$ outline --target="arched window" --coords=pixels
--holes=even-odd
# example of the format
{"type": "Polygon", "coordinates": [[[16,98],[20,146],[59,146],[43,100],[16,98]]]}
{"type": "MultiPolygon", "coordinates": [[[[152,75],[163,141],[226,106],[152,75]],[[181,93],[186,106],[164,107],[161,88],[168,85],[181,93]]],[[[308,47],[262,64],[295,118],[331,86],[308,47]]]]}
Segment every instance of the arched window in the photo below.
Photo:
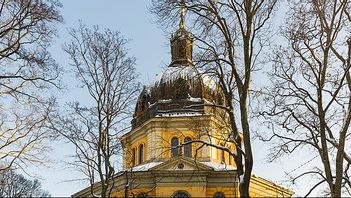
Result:
{"type": "Polygon", "coordinates": [[[139,164],[143,163],[144,159],[144,146],[142,143],[139,147],[139,164]]]}
{"type": "Polygon", "coordinates": [[[171,140],[171,151],[172,157],[178,156],[178,152],[179,140],[177,137],[173,137],[171,140]]]}
{"type": "Polygon", "coordinates": [[[189,192],[188,194],[186,191],[176,191],[173,195],[172,197],[175,198],[190,198],[189,192]]]}
{"type": "MultiPolygon", "coordinates": [[[[188,143],[190,144],[185,144],[184,149],[184,156],[188,157],[192,157],[192,143],[188,143]]],[[[184,143],[187,143],[191,141],[191,138],[190,137],[186,137],[184,140],[184,143]]]]}
{"type": "Polygon", "coordinates": [[[148,197],[147,193],[143,192],[136,195],[138,196],[135,197],[140,198],[147,198],[148,197]]]}
{"type": "Polygon", "coordinates": [[[213,196],[213,198],[225,198],[225,197],[224,193],[220,192],[216,192],[213,196]]]}
{"type": "Polygon", "coordinates": [[[136,158],[136,150],[134,147],[132,150],[132,166],[136,165],[135,164],[136,158]]]}

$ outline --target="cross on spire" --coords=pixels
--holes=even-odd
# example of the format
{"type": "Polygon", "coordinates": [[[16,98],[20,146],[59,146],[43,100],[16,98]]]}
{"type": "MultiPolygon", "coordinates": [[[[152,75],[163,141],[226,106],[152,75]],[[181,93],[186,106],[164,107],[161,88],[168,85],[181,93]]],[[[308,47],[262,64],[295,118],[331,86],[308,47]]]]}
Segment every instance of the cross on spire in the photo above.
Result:
{"type": "Polygon", "coordinates": [[[185,16],[185,4],[184,0],[181,0],[180,3],[181,4],[180,7],[180,20],[179,27],[180,29],[184,29],[185,27],[185,18],[184,20],[185,16]]]}
{"type": "Polygon", "coordinates": [[[185,0],[177,0],[180,4],[179,10],[180,16],[179,28],[172,36],[170,42],[171,40],[171,49],[172,61],[170,65],[169,66],[171,67],[181,65],[192,65],[192,59],[193,35],[185,29],[185,0]]]}

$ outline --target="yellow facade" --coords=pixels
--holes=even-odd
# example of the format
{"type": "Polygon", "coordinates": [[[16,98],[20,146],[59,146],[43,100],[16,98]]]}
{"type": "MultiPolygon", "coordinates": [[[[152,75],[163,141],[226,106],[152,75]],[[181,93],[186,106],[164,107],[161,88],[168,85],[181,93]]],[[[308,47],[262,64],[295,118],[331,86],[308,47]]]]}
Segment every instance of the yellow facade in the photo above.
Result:
{"type": "MultiPolygon", "coordinates": [[[[226,149],[236,155],[235,146],[229,132],[231,131],[228,121],[228,115],[220,108],[215,108],[213,104],[220,105],[225,104],[221,88],[208,77],[201,74],[192,63],[192,53],[193,37],[191,33],[186,31],[182,24],[171,38],[171,63],[158,80],[151,87],[144,87],[137,101],[132,123],[132,130],[120,138],[123,148],[123,171],[117,173],[111,183],[113,197],[214,197],[218,198],[239,196],[238,185],[238,176],[233,157],[226,149]]],[[[250,195],[254,197],[291,197],[293,192],[261,178],[253,176],[250,185],[250,195]]],[[[90,196],[90,189],[86,188],[72,196],[90,196]]],[[[93,188],[98,194],[99,188],[99,182],[93,188]]]]}
{"type": "MultiPolygon", "coordinates": [[[[141,164],[135,163],[136,167],[149,163],[155,162],[159,162],[167,164],[170,160],[175,160],[171,156],[171,139],[177,137],[182,144],[184,141],[185,137],[190,137],[193,141],[198,139],[226,147],[234,150],[234,145],[223,140],[222,136],[227,135],[220,133],[217,126],[218,122],[216,116],[202,115],[204,116],[155,118],[149,120],[139,127],[124,136],[122,140],[125,146],[125,154],[132,148],[138,148],[140,144],[145,144],[147,149],[145,157],[145,161],[141,164]],[[205,134],[202,129],[207,129],[205,134]],[[207,134],[211,131],[211,137],[207,134]]],[[[185,177],[186,173],[181,174],[184,179],[180,181],[177,176],[173,176],[167,180],[171,181],[166,185],[161,183],[162,179],[155,179],[155,184],[148,189],[142,188],[130,188],[129,196],[147,192],[148,196],[165,197],[172,197],[175,192],[180,191],[186,192],[192,197],[213,197],[216,192],[221,192],[227,197],[238,197],[239,195],[237,184],[237,175],[235,171],[235,164],[233,158],[227,153],[213,147],[209,146],[200,147],[202,143],[192,143],[192,158],[181,157],[195,163],[197,162],[212,163],[228,167],[218,171],[210,169],[205,177],[195,171],[197,166],[192,167],[191,178],[185,177]],[[203,179],[198,179],[195,183],[189,181],[194,180],[195,176],[203,179]],[[217,178],[210,177],[209,175],[217,174],[217,178]]],[[[250,188],[250,196],[257,197],[267,196],[270,197],[288,197],[292,195],[292,192],[264,179],[253,176],[250,188]]],[[[132,163],[125,162],[125,168],[133,171],[132,163]]],[[[168,171],[178,171],[175,167],[168,171]]],[[[154,170],[150,169],[152,173],[157,175],[154,170]]],[[[118,195],[124,195],[121,190],[118,195]]],[[[168,172],[167,175],[173,174],[168,172]]],[[[162,172],[166,170],[158,170],[162,172]]],[[[125,156],[126,160],[129,157],[125,156]]]]}
{"type": "MultiPolygon", "coordinates": [[[[234,144],[219,138],[224,134],[216,134],[214,131],[209,137],[208,133],[200,130],[203,128],[216,130],[215,125],[216,125],[214,116],[203,116],[199,117],[183,117],[161,118],[154,118],[148,121],[141,126],[135,129],[123,137],[121,141],[125,144],[124,151],[125,155],[124,156],[124,168],[132,168],[132,167],[140,164],[139,160],[140,154],[139,149],[142,144],[144,148],[143,162],[160,161],[165,161],[171,158],[171,140],[175,137],[179,139],[180,144],[185,142],[184,141],[187,136],[193,140],[200,140],[227,147],[234,151],[235,151],[234,144]],[[199,129],[198,124],[203,127],[199,129]]],[[[209,161],[217,163],[222,163],[235,166],[234,159],[226,152],[209,146],[205,146],[199,149],[202,143],[192,143],[192,153],[194,158],[201,161],[209,161]]]]}
{"type": "MultiPolygon", "coordinates": [[[[150,197],[173,197],[176,192],[185,192],[190,197],[212,197],[217,193],[221,193],[226,197],[239,197],[237,174],[234,161],[229,162],[229,154],[224,154],[225,160],[223,163],[221,150],[208,146],[200,147],[200,143],[192,144],[192,157],[186,157],[182,155],[171,157],[171,147],[170,142],[173,137],[178,137],[181,143],[186,137],[190,137],[194,140],[201,139],[205,141],[211,141],[232,148],[234,145],[227,144],[223,144],[215,134],[212,138],[201,134],[202,131],[197,128],[200,123],[202,127],[209,129],[215,125],[215,117],[206,115],[202,116],[185,116],[161,118],[153,118],[149,120],[125,135],[121,138],[124,148],[124,171],[116,175],[112,197],[125,197],[125,193],[130,197],[135,197],[143,195],[150,197]],[[138,161],[140,153],[138,152],[141,144],[144,148],[144,154],[142,163],[138,161]],[[135,158],[134,165],[131,154],[133,149],[136,149],[135,158]]],[[[261,178],[253,176],[250,186],[250,195],[253,197],[289,197],[294,193],[289,190],[283,188],[261,178]]],[[[84,190],[72,196],[89,196],[89,190],[84,190]]]]}

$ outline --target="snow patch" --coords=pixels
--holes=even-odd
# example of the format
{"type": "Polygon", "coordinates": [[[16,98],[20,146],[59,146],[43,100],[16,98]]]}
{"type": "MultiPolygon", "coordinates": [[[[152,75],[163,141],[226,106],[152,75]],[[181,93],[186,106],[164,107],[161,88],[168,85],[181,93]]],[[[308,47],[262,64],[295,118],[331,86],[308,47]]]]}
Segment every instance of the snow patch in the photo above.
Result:
{"type": "Polygon", "coordinates": [[[134,167],[128,170],[129,171],[147,171],[152,168],[162,163],[163,162],[149,162],[151,163],[142,164],[134,167]]]}
{"type": "Polygon", "coordinates": [[[185,112],[187,113],[181,112],[174,112],[170,113],[160,113],[155,116],[158,117],[184,117],[199,116],[203,115],[202,113],[196,112],[185,112]]]}
{"type": "Polygon", "coordinates": [[[161,83],[166,83],[174,81],[180,78],[187,80],[193,79],[200,75],[199,74],[195,68],[190,66],[184,65],[176,65],[178,66],[169,67],[161,74],[163,75],[158,75],[155,81],[155,84],[156,86],[160,84],[161,83]]]}
{"type": "Polygon", "coordinates": [[[161,82],[162,83],[169,83],[174,81],[180,78],[182,79],[189,80],[195,80],[201,78],[205,86],[212,90],[216,90],[216,82],[209,76],[201,72],[196,68],[192,66],[184,65],[174,65],[176,66],[168,67],[163,73],[156,75],[155,81],[151,83],[151,86],[159,86],[161,82]]]}
{"type": "Polygon", "coordinates": [[[236,167],[229,165],[225,164],[221,164],[212,162],[199,162],[201,163],[208,166],[213,168],[216,171],[232,170],[236,170],[236,167]]]}
{"type": "Polygon", "coordinates": [[[202,99],[200,98],[194,98],[189,95],[188,97],[188,101],[195,102],[202,102],[202,99]]]}
{"type": "Polygon", "coordinates": [[[159,103],[169,103],[173,100],[171,99],[165,99],[161,100],[158,100],[159,103]]]}
{"type": "Polygon", "coordinates": [[[211,89],[211,90],[215,90],[217,85],[216,86],[216,82],[209,76],[205,74],[203,74],[202,77],[204,85],[205,85],[211,89]]]}
{"type": "Polygon", "coordinates": [[[244,179],[244,175],[240,175],[239,178],[239,179],[241,183],[244,179]]]}

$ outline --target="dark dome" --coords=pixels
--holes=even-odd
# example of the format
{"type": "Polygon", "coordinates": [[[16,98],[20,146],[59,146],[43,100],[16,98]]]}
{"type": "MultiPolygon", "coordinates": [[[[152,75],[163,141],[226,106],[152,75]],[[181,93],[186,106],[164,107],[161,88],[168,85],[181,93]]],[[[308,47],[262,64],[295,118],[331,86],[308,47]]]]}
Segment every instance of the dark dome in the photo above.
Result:
{"type": "Polygon", "coordinates": [[[209,108],[204,105],[213,103],[221,105],[223,101],[222,93],[217,85],[209,76],[202,74],[192,64],[193,41],[194,39],[192,34],[185,30],[184,22],[181,21],[179,28],[172,36],[170,40],[171,46],[171,62],[169,66],[149,87],[145,86],[138,99],[132,121],[132,128],[139,126],[144,122],[154,117],[194,116],[210,113],[209,108]]]}
{"type": "Polygon", "coordinates": [[[137,102],[132,122],[133,128],[138,126],[145,121],[153,117],[191,116],[202,115],[206,113],[204,104],[213,103],[218,104],[222,104],[222,95],[215,83],[209,76],[202,74],[193,66],[181,65],[175,65],[168,68],[156,78],[155,82],[148,87],[144,86],[143,90],[140,95],[137,102]]]}
{"type": "Polygon", "coordinates": [[[169,67],[161,74],[159,78],[155,80],[154,84],[150,87],[151,101],[149,102],[153,103],[159,100],[177,99],[198,98],[203,98],[203,87],[204,83],[201,74],[194,68],[196,67],[179,65],[175,67],[169,67]]]}

